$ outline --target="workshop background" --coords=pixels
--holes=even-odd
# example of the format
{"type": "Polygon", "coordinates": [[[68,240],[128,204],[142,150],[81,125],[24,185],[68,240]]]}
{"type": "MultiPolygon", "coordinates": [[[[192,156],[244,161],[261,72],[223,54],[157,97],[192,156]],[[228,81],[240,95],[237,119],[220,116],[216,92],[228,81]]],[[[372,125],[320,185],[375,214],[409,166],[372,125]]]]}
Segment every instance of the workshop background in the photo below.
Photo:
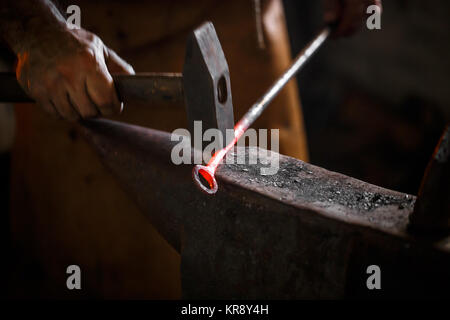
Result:
{"type": "MultiPolygon", "coordinates": [[[[329,42],[305,68],[299,75],[298,80],[307,132],[311,163],[335,171],[384,187],[416,195],[427,163],[445,125],[450,120],[450,62],[448,58],[450,53],[450,24],[448,17],[450,2],[443,0],[426,1],[416,0],[389,0],[383,2],[382,30],[372,31],[365,30],[354,37],[329,42]]],[[[0,273],[7,276],[13,267],[9,262],[18,259],[10,246],[8,207],[9,197],[8,191],[9,181],[10,152],[14,137],[14,114],[11,106],[1,106],[0,111],[0,175],[1,249],[3,256],[0,273]]],[[[297,53],[319,28],[322,20],[319,1],[284,0],[285,10],[293,54],[297,53]]],[[[31,261],[27,268],[34,271],[32,277],[40,277],[31,261]]],[[[2,295],[8,295],[8,290],[1,290],[2,295]]],[[[1,65],[4,71],[7,65],[1,65]]]]}
{"type": "MultiPolygon", "coordinates": [[[[299,87],[307,132],[311,163],[335,171],[387,188],[413,194],[417,193],[425,167],[450,116],[450,24],[448,17],[450,10],[450,2],[442,0],[431,1],[409,0],[391,0],[383,2],[382,29],[373,31],[365,30],[350,38],[330,41],[305,68],[299,75],[299,87]]],[[[292,52],[298,52],[319,27],[322,13],[319,1],[305,1],[285,0],[285,10],[292,46],[292,52]]]]}

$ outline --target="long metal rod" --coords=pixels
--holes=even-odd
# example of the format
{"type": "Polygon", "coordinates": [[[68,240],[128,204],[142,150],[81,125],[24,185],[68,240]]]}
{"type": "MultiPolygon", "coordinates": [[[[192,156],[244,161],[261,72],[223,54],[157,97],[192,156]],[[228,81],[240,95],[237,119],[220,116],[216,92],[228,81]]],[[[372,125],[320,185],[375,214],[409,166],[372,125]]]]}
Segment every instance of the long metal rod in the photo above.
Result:
{"type": "Polygon", "coordinates": [[[224,148],[214,154],[207,166],[197,165],[194,167],[193,176],[195,183],[199,186],[201,190],[209,194],[213,194],[217,192],[218,187],[214,175],[217,168],[226,154],[236,143],[243,134],[263,112],[270,103],[284,87],[298,72],[311,57],[320,47],[329,36],[330,30],[327,26],[299,53],[292,64],[274,84],[269,89],[247,112],[239,121],[235,126],[235,138],[224,148]],[[209,187],[202,183],[201,177],[206,181],[209,187]]]}
{"type": "Polygon", "coordinates": [[[238,123],[243,129],[244,131],[255,121],[289,81],[293,77],[294,77],[309,59],[320,47],[330,34],[329,28],[325,28],[299,53],[290,67],[270,88],[247,112],[238,123]]]}

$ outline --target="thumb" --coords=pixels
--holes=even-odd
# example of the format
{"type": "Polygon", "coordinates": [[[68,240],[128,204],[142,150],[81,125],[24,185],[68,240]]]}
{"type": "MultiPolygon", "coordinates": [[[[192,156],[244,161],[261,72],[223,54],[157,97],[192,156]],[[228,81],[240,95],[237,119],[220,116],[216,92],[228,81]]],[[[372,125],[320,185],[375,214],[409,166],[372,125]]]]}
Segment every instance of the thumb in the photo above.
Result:
{"type": "Polygon", "coordinates": [[[105,46],[104,54],[105,58],[106,65],[108,69],[108,71],[112,74],[116,73],[117,74],[123,74],[134,75],[135,73],[133,67],[124,60],[117,55],[113,50],[105,46]]]}

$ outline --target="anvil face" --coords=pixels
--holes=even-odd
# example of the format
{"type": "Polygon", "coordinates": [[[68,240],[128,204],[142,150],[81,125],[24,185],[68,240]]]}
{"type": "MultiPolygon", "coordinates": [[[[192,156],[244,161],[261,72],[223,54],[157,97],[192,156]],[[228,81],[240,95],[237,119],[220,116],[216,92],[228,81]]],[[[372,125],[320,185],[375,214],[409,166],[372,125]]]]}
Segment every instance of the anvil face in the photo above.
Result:
{"type": "MultiPolygon", "coordinates": [[[[430,292],[447,294],[450,281],[450,235],[435,242],[413,237],[407,232],[408,220],[417,197],[371,185],[359,180],[320,168],[293,158],[280,155],[278,175],[261,175],[261,165],[224,164],[217,169],[216,178],[221,187],[214,197],[195,191],[190,174],[192,167],[188,165],[174,165],[169,158],[175,142],[169,133],[107,120],[89,120],[81,129],[100,157],[130,196],[163,237],[181,254],[181,273],[183,296],[187,298],[206,299],[250,299],[337,298],[366,296],[369,292],[358,275],[376,260],[387,272],[384,282],[392,284],[382,288],[385,297],[420,297],[430,292]],[[422,281],[423,285],[417,285],[417,281],[422,281]]],[[[246,158],[257,152],[257,148],[248,148],[246,154],[241,156],[246,158]]]]}

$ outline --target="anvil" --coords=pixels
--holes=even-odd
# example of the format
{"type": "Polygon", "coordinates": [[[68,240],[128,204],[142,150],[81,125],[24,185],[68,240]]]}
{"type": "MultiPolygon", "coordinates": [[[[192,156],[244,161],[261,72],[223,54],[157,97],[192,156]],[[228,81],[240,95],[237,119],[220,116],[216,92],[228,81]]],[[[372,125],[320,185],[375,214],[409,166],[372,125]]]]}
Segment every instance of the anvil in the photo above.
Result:
{"type": "MultiPolygon", "coordinates": [[[[171,133],[105,120],[87,120],[80,128],[103,162],[160,233],[181,255],[182,294],[184,298],[261,299],[372,297],[417,297],[448,296],[450,281],[450,237],[448,233],[425,236],[409,232],[409,217],[414,211],[416,196],[389,190],[285,156],[280,155],[278,175],[260,175],[260,165],[221,164],[215,177],[222,186],[213,197],[193,189],[190,165],[173,165],[170,152],[177,142],[171,141],[171,133]],[[382,290],[369,291],[366,285],[367,269],[372,265],[380,266],[382,273],[382,290]]],[[[257,152],[256,148],[248,148],[246,154],[257,152]]],[[[240,154],[236,152],[227,156],[232,157],[240,154]]]]}

